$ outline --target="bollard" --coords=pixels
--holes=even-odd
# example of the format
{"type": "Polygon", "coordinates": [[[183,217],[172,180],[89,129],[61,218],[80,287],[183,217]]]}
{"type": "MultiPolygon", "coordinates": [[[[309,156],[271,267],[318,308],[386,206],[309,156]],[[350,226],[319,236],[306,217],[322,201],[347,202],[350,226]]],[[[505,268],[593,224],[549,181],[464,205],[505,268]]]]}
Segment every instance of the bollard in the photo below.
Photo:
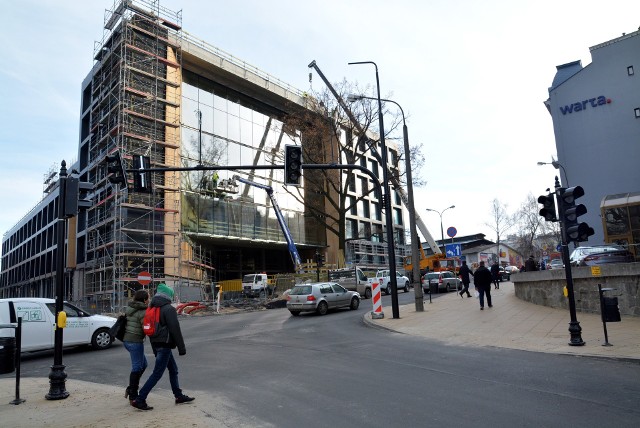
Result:
{"type": "Polygon", "coordinates": [[[373,309],[371,313],[372,319],[380,319],[384,318],[384,314],[382,310],[382,305],[380,285],[378,280],[374,280],[372,284],[372,297],[373,309]]]}

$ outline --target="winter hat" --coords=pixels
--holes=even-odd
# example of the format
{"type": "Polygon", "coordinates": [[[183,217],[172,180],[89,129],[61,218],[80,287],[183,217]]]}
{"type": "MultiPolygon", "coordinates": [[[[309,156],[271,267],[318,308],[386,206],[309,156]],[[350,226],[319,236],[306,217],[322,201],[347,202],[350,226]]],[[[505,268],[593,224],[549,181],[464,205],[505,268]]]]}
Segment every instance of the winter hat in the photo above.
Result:
{"type": "Polygon", "coordinates": [[[171,300],[174,296],[174,292],[173,288],[169,286],[164,283],[160,283],[157,287],[157,290],[156,294],[161,294],[167,297],[171,300]]]}

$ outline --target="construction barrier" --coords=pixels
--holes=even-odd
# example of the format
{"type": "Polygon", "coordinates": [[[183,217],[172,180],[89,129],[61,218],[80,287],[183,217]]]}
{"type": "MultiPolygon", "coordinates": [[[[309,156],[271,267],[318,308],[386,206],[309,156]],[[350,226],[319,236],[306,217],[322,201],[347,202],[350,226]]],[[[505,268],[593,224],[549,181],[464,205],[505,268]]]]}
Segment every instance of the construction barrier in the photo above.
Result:
{"type": "Polygon", "coordinates": [[[372,284],[372,296],[373,310],[370,316],[374,319],[379,319],[384,318],[384,314],[382,308],[381,291],[379,282],[376,278],[372,284]]]}

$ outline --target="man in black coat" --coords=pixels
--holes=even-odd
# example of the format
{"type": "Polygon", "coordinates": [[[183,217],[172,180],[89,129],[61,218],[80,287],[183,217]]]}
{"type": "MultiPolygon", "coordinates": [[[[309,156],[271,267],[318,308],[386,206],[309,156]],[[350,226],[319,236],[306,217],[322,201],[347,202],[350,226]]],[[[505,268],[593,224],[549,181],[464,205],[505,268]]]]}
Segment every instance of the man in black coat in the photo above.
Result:
{"type": "Polygon", "coordinates": [[[485,266],[484,261],[480,261],[478,269],[474,273],[474,282],[476,290],[479,292],[480,308],[482,311],[484,308],[484,297],[486,293],[488,307],[492,308],[492,302],[490,293],[492,281],[492,275],[490,271],[485,266]]]}
{"type": "Polygon", "coordinates": [[[492,279],[495,289],[499,289],[499,284],[500,280],[499,275],[500,277],[498,262],[494,262],[490,269],[492,275],[492,279]]]}
{"type": "Polygon", "coordinates": [[[473,274],[467,265],[466,261],[463,261],[461,266],[459,270],[459,276],[461,279],[463,286],[462,290],[460,293],[461,299],[466,291],[467,297],[469,297],[472,295],[469,293],[470,275],[473,276],[473,274]]]}

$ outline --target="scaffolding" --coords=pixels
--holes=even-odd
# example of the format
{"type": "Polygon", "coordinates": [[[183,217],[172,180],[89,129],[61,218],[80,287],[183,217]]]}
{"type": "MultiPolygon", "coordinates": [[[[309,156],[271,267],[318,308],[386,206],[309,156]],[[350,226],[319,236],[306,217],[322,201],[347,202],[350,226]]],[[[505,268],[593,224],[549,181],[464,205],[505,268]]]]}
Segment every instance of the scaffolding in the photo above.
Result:
{"type": "MultiPolygon", "coordinates": [[[[346,249],[346,262],[366,270],[389,269],[387,258],[387,244],[383,242],[377,242],[357,239],[355,240],[349,240],[345,243],[346,249]]],[[[396,267],[403,270],[403,258],[411,251],[404,245],[397,245],[395,249],[396,255],[396,267]]]]}
{"type": "Polygon", "coordinates": [[[180,275],[180,211],[179,174],[175,172],[152,173],[153,193],[134,192],[130,189],[120,189],[108,182],[105,156],[119,150],[127,169],[132,169],[132,158],[138,154],[150,157],[152,168],[180,166],[181,34],[181,12],[173,12],[160,6],[159,1],[139,0],[123,0],[114,2],[113,8],[105,12],[103,39],[95,43],[94,62],[91,84],[90,140],[88,146],[88,179],[97,185],[93,207],[88,214],[86,229],[86,259],[83,264],[84,298],[101,307],[106,306],[101,301],[108,301],[114,310],[122,309],[133,290],[140,288],[137,278],[140,272],[150,272],[154,284],[161,282],[176,284],[180,275]]]}

